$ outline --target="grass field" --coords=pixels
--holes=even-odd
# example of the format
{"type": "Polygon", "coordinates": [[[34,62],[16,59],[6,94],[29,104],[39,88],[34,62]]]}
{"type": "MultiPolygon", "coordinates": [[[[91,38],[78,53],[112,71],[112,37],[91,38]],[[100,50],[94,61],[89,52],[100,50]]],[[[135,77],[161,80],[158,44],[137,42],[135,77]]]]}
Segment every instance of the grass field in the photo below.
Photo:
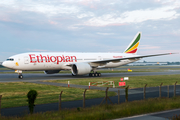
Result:
{"type": "MultiPolygon", "coordinates": [[[[139,76],[129,77],[129,79],[130,80],[126,81],[126,87],[128,84],[130,88],[138,88],[146,86],[144,85],[147,84],[148,84],[147,87],[152,87],[159,86],[162,82],[164,86],[165,85],[174,85],[177,80],[178,83],[176,84],[180,84],[180,75],[159,75],[155,76],[139,76]]],[[[109,81],[113,81],[115,82],[115,86],[117,87],[119,82],[120,82],[120,77],[109,77],[105,78],[101,77],[95,77],[93,78],[78,79],[68,80],[63,80],[47,81],[49,82],[64,83],[68,83],[69,80],[70,82],[70,84],[87,85],[88,87],[89,83],[90,82],[96,82],[109,81]]]]}
{"type": "MultiPolygon", "coordinates": [[[[27,106],[27,98],[26,96],[29,91],[29,90],[33,89],[37,91],[38,93],[37,100],[35,101],[35,105],[36,104],[53,103],[58,102],[59,95],[62,90],[63,92],[62,97],[62,101],[66,101],[81,100],[83,99],[83,95],[84,89],[73,88],[59,87],[55,86],[38,84],[22,82],[16,82],[14,83],[0,83],[0,95],[2,95],[2,108],[12,107],[23,106],[27,106]]],[[[87,90],[86,95],[86,99],[103,97],[105,96],[105,92],[104,91],[94,90],[87,90]]],[[[109,96],[113,96],[117,94],[113,92],[108,92],[109,96]]]]}
{"type": "Polygon", "coordinates": [[[142,114],[155,112],[160,111],[168,110],[178,108],[180,108],[180,100],[179,102],[180,97],[175,97],[177,98],[163,98],[159,99],[159,98],[143,100],[139,101],[135,101],[131,102],[123,103],[119,105],[115,104],[116,105],[109,105],[95,106],[88,108],[72,109],[68,110],[68,109],[60,111],[55,112],[51,112],[39,113],[31,115],[26,115],[23,117],[4,117],[0,116],[0,119],[3,120],[11,120],[9,119],[18,120],[40,120],[44,119],[49,120],[98,120],[113,119],[125,117],[142,114]]]}

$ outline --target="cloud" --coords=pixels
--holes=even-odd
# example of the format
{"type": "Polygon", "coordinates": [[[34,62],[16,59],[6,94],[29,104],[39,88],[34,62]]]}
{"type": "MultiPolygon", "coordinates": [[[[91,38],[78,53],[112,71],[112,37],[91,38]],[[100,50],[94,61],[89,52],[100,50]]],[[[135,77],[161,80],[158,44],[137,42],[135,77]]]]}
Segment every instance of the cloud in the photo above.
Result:
{"type": "Polygon", "coordinates": [[[93,17],[94,15],[94,13],[92,12],[84,12],[86,13],[79,14],[78,13],[77,18],[82,19],[80,18],[93,17]]]}
{"type": "MultiPolygon", "coordinates": [[[[176,53],[174,55],[178,57],[179,60],[180,56],[180,54],[179,56],[180,50],[162,50],[158,49],[160,50],[151,50],[141,51],[140,49],[139,53],[142,54],[153,54],[166,53],[176,53]]],[[[178,59],[177,61],[179,61],[178,59]]]]}
{"type": "MultiPolygon", "coordinates": [[[[134,36],[138,31],[142,31],[143,35],[140,48],[144,52],[150,52],[168,49],[178,50],[180,30],[179,28],[180,12],[180,0],[125,0],[127,1],[119,0],[55,0],[51,1],[41,0],[0,0],[0,6],[1,10],[0,15],[0,33],[3,45],[0,49],[2,51],[6,50],[8,52],[12,51],[18,53],[33,51],[39,51],[41,52],[50,50],[51,51],[73,51],[108,52],[123,51],[134,36]],[[11,43],[11,45],[5,43],[11,43]]],[[[5,54],[1,53],[8,58],[5,54]]]]}
{"type": "MultiPolygon", "coordinates": [[[[108,1],[103,2],[99,0],[64,0],[60,1],[56,0],[52,1],[46,1],[40,0],[36,1],[28,0],[24,1],[24,2],[16,0],[3,0],[1,1],[0,2],[0,6],[3,12],[0,13],[0,20],[5,21],[22,23],[23,19],[34,20],[33,22],[39,24],[37,23],[43,24],[38,20],[41,18],[36,19],[31,16],[28,16],[26,12],[30,14],[35,14],[40,16],[43,15],[42,18],[44,15],[43,21],[44,23],[48,23],[51,25],[55,25],[59,27],[63,27],[61,26],[64,25],[68,26],[67,28],[71,27],[72,26],[91,26],[95,27],[110,26],[123,26],[125,25],[141,23],[147,21],[170,20],[178,18],[180,14],[179,15],[175,9],[176,8],[180,5],[179,1],[173,2],[169,5],[162,5],[161,7],[155,8],[149,8],[151,7],[144,9],[140,8],[131,10],[119,10],[119,7],[115,6],[114,6],[116,2],[116,4],[121,6],[119,3],[130,5],[128,4],[135,4],[131,1],[128,1],[123,3],[120,1],[114,0],[110,2],[108,1]],[[21,16],[15,19],[8,16],[12,16],[12,13],[14,16],[20,14],[25,14],[25,16],[21,16]],[[89,6],[92,6],[92,5],[97,7],[97,10],[92,10],[89,6]],[[114,3],[113,6],[109,5],[110,3],[114,3]],[[66,23],[68,24],[62,24],[62,22],[66,23]],[[87,6],[89,7],[85,7],[83,6],[87,6]]],[[[162,4],[168,3],[172,1],[168,0],[164,2],[160,0],[155,2],[162,4]]]]}
{"type": "Polygon", "coordinates": [[[31,0],[27,0],[23,2],[20,1],[20,2],[16,0],[10,0],[7,2],[6,0],[2,0],[1,2],[0,0],[0,6],[6,8],[10,8],[16,11],[20,11],[31,12],[41,13],[46,15],[48,16],[52,16],[60,14],[70,14],[79,12],[80,9],[76,6],[75,5],[71,5],[60,3],[56,1],[57,2],[47,2],[49,3],[39,0],[41,1],[36,1],[36,2],[31,0]]]}
{"type": "Polygon", "coordinates": [[[147,49],[145,50],[152,49],[160,49],[161,47],[160,46],[156,46],[146,45],[141,45],[140,44],[139,49],[147,49]]]}
{"type": "Polygon", "coordinates": [[[102,33],[98,32],[97,34],[102,35],[114,35],[114,33],[102,33]]]}
{"type": "Polygon", "coordinates": [[[178,30],[174,30],[173,29],[172,34],[176,36],[180,36],[180,29],[176,29],[178,30]]]}
{"type": "Polygon", "coordinates": [[[27,49],[27,51],[40,52],[49,52],[49,50],[37,49],[27,49]]]}
{"type": "Polygon", "coordinates": [[[128,24],[135,23],[139,23],[150,20],[169,20],[176,19],[180,14],[179,14],[174,10],[174,7],[160,7],[162,8],[150,9],[144,9],[146,10],[140,9],[142,10],[127,11],[119,15],[118,13],[111,13],[103,15],[99,17],[94,17],[89,20],[85,22],[84,21],[84,25],[91,26],[104,26],[116,24],[123,25],[126,23],[128,24]]]}
{"type": "Polygon", "coordinates": [[[53,25],[57,25],[58,23],[53,21],[49,21],[49,23],[53,25]]]}

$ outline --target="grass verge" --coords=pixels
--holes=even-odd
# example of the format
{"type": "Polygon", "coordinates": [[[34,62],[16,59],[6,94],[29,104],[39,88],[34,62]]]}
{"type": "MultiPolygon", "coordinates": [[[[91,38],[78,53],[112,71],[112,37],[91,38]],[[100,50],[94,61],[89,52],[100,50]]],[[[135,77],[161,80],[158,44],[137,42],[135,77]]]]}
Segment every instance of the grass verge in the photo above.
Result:
{"type": "Polygon", "coordinates": [[[179,96],[175,98],[163,98],[159,99],[159,98],[143,100],[139,101],[135,101],[131,102],[123,103],[119,105],[109,105],[95,106],[88,108],[72,109],[68,110],[64,110],[55,112],[51,112],[39,113],[31,115],[27,115],[23,117],[5,117],[1,116],[0,118],[3,120],[7,120],[11,119],[16,120],[30,120],[32,119],[39,120],[43,119],[56,120],[97,120],[112,119],[125,117],[142,114],[155,112],[173,109],[180,108],[180,100],[179,102],[180,96],[179,96]]]}
{"type": "MultiPolygon", "coordinates": [[[[180,75],[158,75],[156,76],[137,76],[129,77],[129,79],[130,80],[126,81],[126,87],[128,84],[130,88],[138,88],[146,86],[144,85],[147,84],[148,84],[147,87],[152,87],[159,86],[162,82],[164,86],[167,85],[174,85],[176,81],[179,83],[180,83],[180,75]]],[[[52,81],[49,80],[45,82],[49,82],[64,83],[68,83],[69,80],[70,82],[70,84],[87,85],[88,87],[89,83],[90,82],[94,82],[111,81],[115,81],[115,86],[118,86],[118,84],[120,81],[120,77],[109,77],[105,78],[101,77],[96,77],[92,78],[79,79],[67,80],[58,80],[53,81],[51,80],[52,81]]]]}
{"type": "MultiPolygon", "coordinates": [[[[84,89],[73,88],[61,87],[54,86],[48,85],[37,84],[33,83],[20,82],[16,82],[14,83],[0,83],[0,95],[2,95],[2,108],[15,107],[22,106],[26,106],[28,105],[27,100],[27,96],[26,96],[29,91],[29,90],[33,89],[37,91],[38,93],[37,100],[36,98],[35,104],[39,104],[52,103],[58,102],[60,92],[63,91],[62,97],[62,101],[66,101],[81,100],[83,99],[83,95],[84,89]]],[[[89,99],[94,98],[98,98],[106,96],[104,91],[94,90],[87,90],[86,98],[89,99]]],[[[113,92],[108,92],[109,96],[113,96],[117,94],[113,92]]]]}

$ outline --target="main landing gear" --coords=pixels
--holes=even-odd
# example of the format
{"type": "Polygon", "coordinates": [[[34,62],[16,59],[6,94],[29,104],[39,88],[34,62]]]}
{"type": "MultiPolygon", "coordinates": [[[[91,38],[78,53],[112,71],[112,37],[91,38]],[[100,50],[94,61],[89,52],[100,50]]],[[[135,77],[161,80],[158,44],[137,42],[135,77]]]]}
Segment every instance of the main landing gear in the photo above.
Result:
{"type": "Polygon", "coordinates": [[[92,77],[100,77],[101,75],[101,73],[96,73],[98,72],[94,73],[89,73],[89,76],[92,77]]]}

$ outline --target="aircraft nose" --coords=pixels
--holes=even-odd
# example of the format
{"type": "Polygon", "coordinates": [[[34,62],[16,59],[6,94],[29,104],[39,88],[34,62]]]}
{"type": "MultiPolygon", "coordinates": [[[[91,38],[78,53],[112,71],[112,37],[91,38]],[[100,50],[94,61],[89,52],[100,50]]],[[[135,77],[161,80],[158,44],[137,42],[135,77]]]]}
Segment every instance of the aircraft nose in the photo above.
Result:
{"type": "Polygon", "coordinates": [[[6,67],[6,62],[5,60],[2,64],[2,66],[6,67]]]}
{"type": "Polygon", "coordinates": [[[2,64],[2,66],[6,67],[7,68],[11,68],[10,64],[6,61],[5,60],[2,64]]]}

